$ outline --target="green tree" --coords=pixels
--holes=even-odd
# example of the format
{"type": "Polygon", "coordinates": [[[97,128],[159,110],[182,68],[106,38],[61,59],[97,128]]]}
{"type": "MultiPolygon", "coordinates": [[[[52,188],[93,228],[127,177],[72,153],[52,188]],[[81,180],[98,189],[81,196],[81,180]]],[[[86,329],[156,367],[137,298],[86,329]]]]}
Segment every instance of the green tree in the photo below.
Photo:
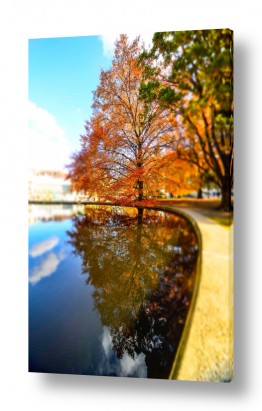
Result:
{"type": "Polygon", "coordinates": [[[142,53],[141,60],[147,67],[145,80],[140,89],[141,95],[148,103],[156,100],[176,113],[179,125],[176,130],[177,136],[175,149],[179,151],[181,157],[197,165],[202,175],[209,175],[220,188],[222,195],[221,208],[225,210],[232,209],[231,193],[233,182],[233,47],[233,33],[228,29],[208,30],[154,33],[153,45],[150,51],[142,53]]]}

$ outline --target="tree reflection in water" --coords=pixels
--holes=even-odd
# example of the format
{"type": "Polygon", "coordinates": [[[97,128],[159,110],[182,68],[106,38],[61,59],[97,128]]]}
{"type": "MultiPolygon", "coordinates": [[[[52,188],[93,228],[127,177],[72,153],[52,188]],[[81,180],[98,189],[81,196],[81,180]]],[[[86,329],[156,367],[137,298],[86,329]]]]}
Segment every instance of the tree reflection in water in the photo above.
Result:
{"type": "Polygon", "coordinates": [[[183,329],[193,290],[198,247],[196,234],[189,223],[181,217],[157,211],[144,210],[142,223],[138,221],[136,209],[113,207],[93,207],[86,207],[86,214],[74,216],[74,229],[68,234],[75,253],[82,257],[82,273],[87,275],[86,283],[94,285],[95,290],[93,294],[95,308],[100,312],[102,324],[108,327],[111,333],[113,348],[119,360],[125,353],[134,359],[142,352],[145,356],[148,378],[168,378],[183,329]]]}

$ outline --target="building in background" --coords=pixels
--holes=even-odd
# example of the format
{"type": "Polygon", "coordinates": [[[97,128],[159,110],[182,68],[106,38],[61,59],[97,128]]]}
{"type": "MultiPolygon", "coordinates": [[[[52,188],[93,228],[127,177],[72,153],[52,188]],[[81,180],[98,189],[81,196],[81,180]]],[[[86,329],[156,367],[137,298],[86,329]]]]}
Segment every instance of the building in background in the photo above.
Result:
{"type": "Polygon", "coordinates": [[[28,197],[29,201],[35,200],[46,201],[73,201],[78,199],[77,193],[71,190],[71,184],[70,180],[66,179],[66,174],[62,172],[58,171],[38,171],[36,172],[32,171],[29,173],[28,190],[28,197]]]}

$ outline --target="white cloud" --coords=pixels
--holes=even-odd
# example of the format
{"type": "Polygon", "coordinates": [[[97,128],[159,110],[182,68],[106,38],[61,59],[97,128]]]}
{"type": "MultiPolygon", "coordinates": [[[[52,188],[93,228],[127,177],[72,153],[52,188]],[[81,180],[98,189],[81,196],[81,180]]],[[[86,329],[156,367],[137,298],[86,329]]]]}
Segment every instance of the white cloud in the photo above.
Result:
{"type": "MultiPolygon", "coordinates": [[[[102,41],[103,45],[103,51],[104,55],[108,57],[112,57],[114,53],[115,43],[115,42],[119,37],[120,33],[118,33],[110,32],[99,37],[102,41]]],[[[138,33],[131,32],[123,34],[127,34],[129,41],[135,40],[134,39],[138,36],[140,36],[140,38],[144,43],[146,48],[150,47],[152,44],[152,40],[154,32],[152,32],[146,31],[148,32],[138,33]]]]}
{"type": "Polygon", "coordinates": [[[104,55],[109,57],[113,56],[114,52],[114,44],[118,36],[114,33],[108,33],[108,34],[100,36],[101,41],[102,39],[103,47],[103,51],[104,55]]]}
{"type": "Polygon", "coordinates": [[[29,277],[29,282],[33,285],[37,283],[42,279],[46,277],[50,276],[56,271],[59,264],[64,258],[64,254],[61,252],[57,256],[54,252],[50,252],[43,260],[41,260],[39,264],[35,266],[31,273],[29,277]]]}
{"type": "Polygon", "coordinates": [[[46,110],[39,107],[35,104],[29,101],[28,108],[29,127],[28,131],[29,137],[29,168],[37,170],[49,169],[50,170],[63,170],[69,162],[71,152],[69,142],[66,137],[64,131],[57,123],[53,115],[46,110]]]}
{"type": "Polygon", "coordinates": [[[41,255],[49,251],[56,246],[59,242],[59,238],[55,236],[52,237],[39,243],[33,245],[29,251],[29,253],[32,257],[36,257],[41,255]]]}

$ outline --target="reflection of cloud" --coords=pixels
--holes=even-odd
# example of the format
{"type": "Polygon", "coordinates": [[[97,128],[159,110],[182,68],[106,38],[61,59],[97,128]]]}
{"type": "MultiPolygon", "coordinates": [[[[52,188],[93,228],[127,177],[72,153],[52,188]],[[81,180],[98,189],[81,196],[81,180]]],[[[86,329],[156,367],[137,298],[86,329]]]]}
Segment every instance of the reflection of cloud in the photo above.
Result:
{"type": "Polygon", "coordinates": [[[65,164],[68,164],[70,157],[70,147],[64,131],[57,123],[53,115],[46,110],[39,107],[33,103],[29,101],[29,128],[28,132],[29,138],[29,166],[34,169],[39,170],[52,169],[50,170],[64,169],[65,164]]]}
{"type": "Polygon", "coordinates": [[[133,360],[128,354],[124,354],[122,358],[119,361],[119,363],[115,363],[110,360],[113,354],[113,349],[112,338],[109,329],[106,327],[104,327],[102,337],[102,345],[104,350],[105,356],[100,366],[101,370],[100,371],[103,376],[104,371],[110,372],[110,376],[115,374],[123,377],[134,376],[142,378],[147,378],[147,368],[145,365],[145,354],[141,353],[133,360]]]}
{"type": "Polygon", "coordinates": [[[54,236],[52,237],[39,243],[33,245],[29,251],[29,253],[32,257],[36,257],[41,255],[55,247],[59,242],[59,241],[58,237],[54,236]]]}
{"type": "Polygon", "coordinates": [[[147,376],[147,369],[145,366],[145,354],[141,353],[133,360],[130,356],[126,355],[125,353],[120,361],[122,370],[121,376],[126,377],[124,376],[135,375],[141,378],[146,378],[147,376]]]}
{"type": "Polygon", "coordinates": [[[102,345],[104,349],[106,357],[108,357],[112,348],[112,339],[109,331],[107,327],[104,327],[102,338],[102,345]]]}
{"type": "MultiPolygon", "coordinates": [[[[108,57],[112,57],[114,53],[115,43],[115,42],[119,37],[119,33],[115,33],[111,32],[100,36],[103,44],[103,51],[104,55],[108,57]]],[[[146,32],[144,33],[125,33],[123,34],[127,34],[129,41],[131,41],[135,39],[140,34],[140,38],[145,44],[146,49],[152,45],[152,40],[154,32],[146,32]]]]}
{"type": "Polygon", "coordinates": [[[32,273],[29,277],[29,281],[31,284],[35,284],[41,280],[42,278],[47,277],[53,274],[56,270],[59,264],[64,258],[64,254],[61,252],[57,256],[54,252],[50,252],[38,265],[36,265],[32,271],[32,273]]]}

